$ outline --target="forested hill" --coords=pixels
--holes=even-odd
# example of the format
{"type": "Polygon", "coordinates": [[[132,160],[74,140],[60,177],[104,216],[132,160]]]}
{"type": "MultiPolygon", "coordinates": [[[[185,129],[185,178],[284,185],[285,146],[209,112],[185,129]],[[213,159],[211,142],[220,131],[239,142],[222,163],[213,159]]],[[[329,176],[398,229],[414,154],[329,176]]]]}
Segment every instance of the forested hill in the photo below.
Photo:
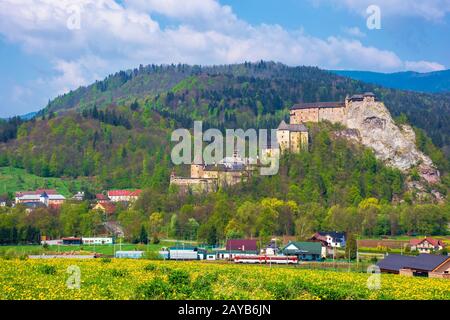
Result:
{"type": "Polygon", "coordinates": [[[270,62],[261,62],[254,64],[248,63],[232,65],[206,67],[182,65],[159,66],[151,65],[127,71],[121,71],[87,87],[83,87],[55,99],[49,103],[44,112],[48,114],[70,109],[84,110],[109,106],[129,105],[136,100],[142,105],[157,110],[166,116],[175,119],[184,126],[190,126],[193,119],[202,119],[212,126],[223,127],[225,123],[227,127],[275,127],[282,118],[288,117],[288,108],[298,102],[306,102],[344,100],[346,95],[369,91],[374,92],[380,100],[384,101],[395,118],[404,114],[411,124],[426,131],[436,145],[444,149],[450,155],[450,94],[431,94],[411,92],[389,89],[342,77],[335,74],[312,67],[292,67],[270,62]]]}
{"type": "MultiPolygon", "coordinates": [[[[378,88],[309,67],[290,68],[279,64],[261,63],[206,68],[183,66],[143,67],[130,73],[122,72],[86,88],[82,88],[53,101],[43,113],[29,121],[16,118],[0,125],[0,167],[22,168],[36,176],[66,178],[87,177],[98,187],[91,192],[115,188],[141,188],[168,192],[170,174],[173,169],[179,174],[187,174],[187,168],[174,167],[170,160],[171,147],[170,136],[173,129],[181,127],[192,128],[192,120],[204,120],[206,126],[225,128],[240,127],[276,128],[281,120],[289,117],[289,106],[298,101],[344,100],[346,94],[373,90],[389,107],[400,106],[394,113],[404,111],[411,117],[423,107],[422,115],[416,118],[427,132],[435,133],[435,139],[448,139],[447,128],[440,125],[448,119],[449,97],[437,103],[436,96],[416,94],[378,88]]],[[[338,203],[353,205],[365,198],[374,197],[387,201],[415,198],[405,187],[407,177],[375,160],[372,152],[338,137],[339,128],[330,127],[325,123],[311,127],[311,140],[310,151],[292,159],[284,159],[279,176],[258,181],[254,186],[267,186],[267,188],[253,187],[243,191],[242,195],[258,198],[266,196],[283,197],[289,190],[300,201],[313,201],[328,206],[338,203]],[[301,186],[301,190],[296,190],[294,186],[301,186]]],[[[450,185],[448,161],[423,130],[417,129],[417,147],[431,157],[442,173],[442,184],[435,188],[445,195],[450,185]]],[[[405,117],[400,117],[397,121],[406,121],[405,117]]]]}

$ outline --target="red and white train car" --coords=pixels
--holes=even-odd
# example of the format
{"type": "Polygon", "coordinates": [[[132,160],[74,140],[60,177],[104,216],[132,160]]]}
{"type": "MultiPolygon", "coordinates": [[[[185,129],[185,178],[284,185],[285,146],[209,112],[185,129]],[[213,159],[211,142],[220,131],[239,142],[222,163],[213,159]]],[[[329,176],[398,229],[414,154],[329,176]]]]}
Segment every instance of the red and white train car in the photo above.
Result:
{"type": "Polygon", "coordinates": [[[251,264],[297,264],[299,259],[295,256],[273,256],[261,255],[255,256],[257,255],[253,256],[238,256],[234,257],[233,261],[236,263],[251,264]]]}

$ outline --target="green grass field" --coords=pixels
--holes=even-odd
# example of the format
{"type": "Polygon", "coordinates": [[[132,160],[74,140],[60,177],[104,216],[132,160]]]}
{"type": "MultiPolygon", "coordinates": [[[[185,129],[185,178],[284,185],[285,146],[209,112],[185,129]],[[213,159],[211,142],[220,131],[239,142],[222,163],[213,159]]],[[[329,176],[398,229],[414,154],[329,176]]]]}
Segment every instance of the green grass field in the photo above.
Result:
{"type": "Polygon", "coordinates": [[[57,189],[60,193],[66,197],[70,197],[84,186],[95,186],[96,183],[86,178],[73,179],[69,178],[65,179],[61,178],[46,178],[27,173],[24,169],[21,169],[9,167],[0,167],[0,194],[14,193],[20,191],[34,190],[40,188],[57,189]]]}

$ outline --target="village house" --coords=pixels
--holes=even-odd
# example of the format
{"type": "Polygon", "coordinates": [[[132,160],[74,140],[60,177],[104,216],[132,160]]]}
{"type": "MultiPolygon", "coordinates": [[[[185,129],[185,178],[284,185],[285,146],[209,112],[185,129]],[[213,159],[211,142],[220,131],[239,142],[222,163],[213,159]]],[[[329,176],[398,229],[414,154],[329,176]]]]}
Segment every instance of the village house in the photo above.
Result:
{"type": "Polygon", "coordinates": [[[114,244],[114,241],[112,237],[82,237],[82,243],[86,245],[107,245],[114,244]]]}
{"type": "Polygon", "coordinates": [[[377,263],[377,265],[380,269],[381,272],[386,273],[398,274],[408,276],[420,276],[438,278],[445,278],[450,279],[450,257],[442,255],[422,254],[415,256],[409,256],[394,254],[389,254],[382,260],[377,263]]]}
{"type": "Polygon", "coordinates": [[[111,190],[107,192],[107,195],[111,202],[135,202],[139,197],[142,192],[142,190],[111,190]]]}
{"type": "Polygon", "coordinates": [[[445,246],[444,242],[443,241],[425,237],[424,239],[411,239],[410,242],[410,247],[412,251],[416,251],[416,250],[420,253],[433,253],[431,252],[442,250],[445,246]]]}
{"type": "Polygon", "coordinates": [[[80,191],[76,193],[72,198],[73,201],[84,201],[85,195],[85,193],[84,192],[80,192],[80,191]]]}
{"type": "Polygon", "coordinates": [[[96,200],[98,203],[109,202],[110,202],[110,200],[106,195],[102,194],[96,194],[96,200]]]}
{"type": "Polygon", "coordinates": [[[47,207],[60,207],[65,201],[67,199],[56,191],[56,190],[50,189],[39,189],[35,191],[16,192],[15,203],[18,204],[22,204],[30,208],[36,208],[42,206],[42,204],[47,207]]]}
{"type": "Polygon", "coordinates": [[[112,215],[114,214],[116,210],[116,205],[115,207],[114,203],[108,202],[98,202],[93,208],[93,210],[98,210],[102,212],[107,215],[112,215]]]}
{"type": "Polygon", "coordinates": [[[282,253],[287,256],[297,256],[298,259],[302,261],[320,261],[323,257],[322,244],[318,242],[303,242],[291,241],[282,249],[282,253]]]}
{"type": "Polygon", "coordinates": [[[222,260],[228,260],[233,259],[237,256],[254,256],[258,254],[257,242],[253,239],[232,239],[227,241],[225,249],[217,250],[215,252],[217,259],[222,260]]]}
{"type": "Polygon", "coordinates": [[[7,201],[8,201],[6,197],[0,197],[0,207],[6,207],[7,205],[7,201]]]}
{"type": "Polygon", "coordinates": [[[265,248],[261,249],[261,254],[265,255],[274,256],[278,254],[281,250],[278,246],[276,240],[271,240],[270,242],[265,248]]]}
{"type": "Polygon", "coordinates": [[[344,232],[317,232],[309,239],[312,241],[319,241],[324,243],[327,247],[334,248],[341,248],[345,247],[346,243],[346,233],[344,232]]]}

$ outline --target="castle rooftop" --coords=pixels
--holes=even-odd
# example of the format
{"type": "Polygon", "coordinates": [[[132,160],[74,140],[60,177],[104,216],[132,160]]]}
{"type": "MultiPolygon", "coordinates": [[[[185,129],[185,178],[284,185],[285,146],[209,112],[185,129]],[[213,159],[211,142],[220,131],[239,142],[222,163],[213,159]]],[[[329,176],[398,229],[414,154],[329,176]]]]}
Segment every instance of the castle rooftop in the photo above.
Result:
{"type": "Polygon", "coordinates": [[[283,120],[280,124],[278,128],[278,130],[284,130],[294,132],[308,132],[308,130],[306,126],[302,124],[288,124],[283,120]]]}
{"type": "Polygon", "coordinates": [[[301,103],[295,104],[292,108],[291,106],[291,110],[305,109],[309,109],[328,108],[342,108],[346,105],[342,102],[314,102],[312,103],[301,103]]]}

